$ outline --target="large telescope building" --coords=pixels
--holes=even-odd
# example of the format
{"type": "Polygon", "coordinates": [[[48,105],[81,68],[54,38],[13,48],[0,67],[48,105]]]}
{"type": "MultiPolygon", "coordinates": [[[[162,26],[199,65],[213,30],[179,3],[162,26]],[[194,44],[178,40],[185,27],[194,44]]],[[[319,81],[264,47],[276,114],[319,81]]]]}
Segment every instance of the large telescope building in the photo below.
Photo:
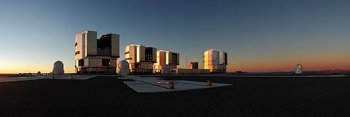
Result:
{"type": "Polygon", "coordinates": [[[157,49],[153,47],[147,47],[142,45],[138,45],[130,44],[132,45],[127,45],[125,48],[125,59],[129,64],[130,69],[130,73],[153,73],[153,64],[157,62],[157,53],[156,55],[157,49]]]}
{"type": "Polygon", "coordinates": [[[98,73],[115,74],[116,72],[116,68],[117,60],[119,57],[119,36],[120,35],[111,33],[107,34],[101,36],[100,39],[97,39],[97,32],[95,31],[86,31],[76,34],[75,43],[75,69],[76,73],[98,73]]]}
{"type": "Polygon", "coordinates": [[[204,57],[203,61],[204,69],[209,69],[211,73],[226,73],[227,65],[228,65],[227,60],[227,54],[226,52],[213,49],[210,49],[204,52],[204,57]]]}
{"type": "Polygon", "coordinates": [[[180,56],[179,58],[179,53],[172,52],[168,51],[159,50],[158,52],[157,50],[157,61],[154,65],[155,71],[157,73],[161,73],[165,68],[169,68],[168,69],[176,71],[177,67],[178,66],[180,62],[179,60],[180,56]]]}

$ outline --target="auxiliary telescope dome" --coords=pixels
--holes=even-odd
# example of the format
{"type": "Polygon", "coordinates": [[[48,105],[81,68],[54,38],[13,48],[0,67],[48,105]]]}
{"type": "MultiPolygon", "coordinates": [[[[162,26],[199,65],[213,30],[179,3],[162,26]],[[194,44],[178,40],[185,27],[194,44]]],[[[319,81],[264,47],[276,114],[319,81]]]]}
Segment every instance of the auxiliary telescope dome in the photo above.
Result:
{"type": "Polygon", "coordinates": [[[130,71],[129,68],[129,63],[125,60],[123,60],[119,62],[118,65],[118,73],[120,76],[124,76],[128,75],[130,71]]]}
{"type": "Polygon", "coordinates": [[[295,68],[295,74],[302,74],[302,65],[301,64],[297,64],[295,68]]]}
{"type": "Polygon", "coordinates": [[[64,73],[64,66],[62,62],[61,61],[57,61],[54,63],[53,72],[52,71],[53,75],[63,75],[64,73]]]}

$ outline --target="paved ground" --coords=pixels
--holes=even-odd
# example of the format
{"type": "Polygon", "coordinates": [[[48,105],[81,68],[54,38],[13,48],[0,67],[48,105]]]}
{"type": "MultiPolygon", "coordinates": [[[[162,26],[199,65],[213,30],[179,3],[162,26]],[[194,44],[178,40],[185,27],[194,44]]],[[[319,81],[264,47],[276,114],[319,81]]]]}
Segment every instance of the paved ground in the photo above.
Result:
{"type": "Polygon", "coordinates": [[[167,76],[162,76],[168,80],[189,80],[204,82],[208,79],[213,79],[214,82],[222,83],[235,84],[230,86],[224,87],[196,90],[166,93],[143,94],[137,93],[124,84],[122,80],[107,76],[81,80],[52,80],[46,79],[26,81],[8,82],[0,82],[0,117],[11,116],[41,116],[45,117],[56,116],[159,116],[246,116],[250,117],[255,116],[266,116],[289,117],[312,116],[316,117],[329,116],[350,116],[350,78],[237,78],[206,76],[183,76],[179,77],[167,76]]]}

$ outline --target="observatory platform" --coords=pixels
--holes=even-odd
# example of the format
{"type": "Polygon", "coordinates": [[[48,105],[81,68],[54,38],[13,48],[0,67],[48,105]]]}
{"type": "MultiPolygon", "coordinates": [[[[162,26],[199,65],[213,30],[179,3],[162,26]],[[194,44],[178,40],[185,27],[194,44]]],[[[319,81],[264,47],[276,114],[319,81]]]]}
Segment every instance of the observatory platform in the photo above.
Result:
{"type": "MultiPolygon", "coordinates": [[[[37,80],[46,79],[50,79],[67,80],[85,80],[96,77],[98,75],[55,75],[55,77],[51,76],[53,75],[50,75],[46,76],[41,76],[25,77],[14,77],[4,78],[0,78],[0,82],[7,82],[24,81],[37,80]]],[[[109,76],[111,75],[107,75],[105,76],[109,76]]]]}
{"type": "Polygon", "coordinates": [[[180,91],[191,90],[209,88],[220,87],[225,86],[229,86],[233,84],[213,83],[212,82],[210,87],[207,82],[185,81],[187,80],[173,80],[169,81],[167,80],[163,80],[159,78],[155,77],[148,77],[130,76],[127,76],[119,78],[122,79],[131,80],[129,81],[124,81],[124,83],[134,90],[139,93],[150,93],[167,92],[180,91]]]}
{"type": "Polygon", "coordinates": [[[36,76],[34,77],[14,77],[4,78],[0,78],[0,82],[9,82],[22,81],[37,80],[42,79],[47,77],[40,76],[36,76]]]}

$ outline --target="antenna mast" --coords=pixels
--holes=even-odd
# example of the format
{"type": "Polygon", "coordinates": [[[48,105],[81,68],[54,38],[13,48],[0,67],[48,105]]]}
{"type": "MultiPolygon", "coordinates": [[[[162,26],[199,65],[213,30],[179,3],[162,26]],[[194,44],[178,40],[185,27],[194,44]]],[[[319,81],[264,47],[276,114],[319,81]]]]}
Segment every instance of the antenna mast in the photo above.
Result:
{"type": "Polygon", "coordinates": [[[186,64],[185,69],[189,66],[187,66],[188,62],[187,59],[187,55],[186,58],[186,62],[185,66],[186,64]]]}

